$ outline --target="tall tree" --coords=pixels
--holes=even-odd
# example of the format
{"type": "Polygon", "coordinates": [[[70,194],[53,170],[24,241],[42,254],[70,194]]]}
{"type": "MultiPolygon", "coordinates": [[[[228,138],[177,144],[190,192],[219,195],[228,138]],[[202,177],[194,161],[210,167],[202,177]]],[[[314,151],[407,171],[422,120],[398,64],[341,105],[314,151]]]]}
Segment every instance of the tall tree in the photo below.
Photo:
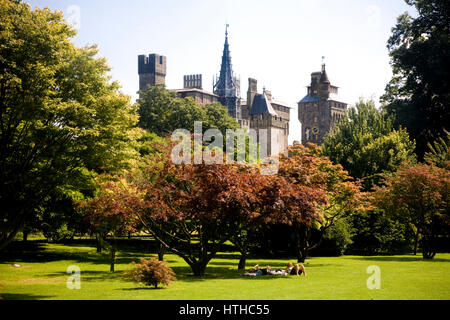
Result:
{"type": "Polygon", "coordinates": [[[373,101],[366,101],[360,100],[354,107],[349,109],[346,115],[339,123],[332,133],[325,137],[323,147],[323,154],[327,156],[335,163],[341,164],[346,171],[354,178],[362,180],[362,185],[365,191],[369,190],[378,183],[382,174],[388,172],[395,172],[402,162],[414,162],[414,143],[409,140],[409,136],[405,129],[395,130],[391,118],[384,112],[377,109],[373,101]]]}
{"type": "Polygon", "coordinates": [[[374,204],[389,213],[400,218],[405,218],[415,227],[422,239],[422,251],[424,259],[432,259],[437,252],[436,243],[438,236],[444,234],[448,234],[450,225],[450,170],[441,168],[430,165],[417,165],[400,169],[395,176],[387,177],[384,186],[377,188],[373,198],[374,204]]]}
{"type": "Polygon", "coordinates": [[[382,98],[387,112],[395,117],[395,125],[406,127],[411,136],[416,142],[416,153],[422,161],[428,143],[445,136],[444,129],[449,131],[450,117],[449,107],[450,103],[450,89],[449,85],[450,71],[446,66],[450,57],[450,5],[448,1],[434,0],[404,0],[408,5],[414,6],[418,14],[414,19],[407,12],[398,17],[396,26],[392,30],[392,34],[387,43],[394,75],[386,88],[386,93],[382,98]]]}
{"type": "Polygon", "coordinates": [[[120,93],[118,83],[112,82],[108,74],[109,68],[104,59],[95,58],[98,52],[96,47],[77,48],[70,40],[76,33],[66,23],[61,12],[52,12],[48,9],[31,9],[29,5],[16,1],[0,0],[0,182],[0,249],[6,246],[29,219],[36,213],[37,209],[50,200],[51,195],[62,192],[69,195],[76,193],[92,178],[92,171],[110,171],[126,166],[128,160],[138,152],[131,146],[138,132],[134,128],[137,121],[135,109],[130,103],[130,98],[120,93]]]}
{"type": "Polygon", "coordinates": [[[141,209],[141,204],[142,198],[134,185],[129,183],[123,178],[118,178],[114,179],[108,179],[99,182],[99,187],[98,194],[93,199],[80,201],[78,205],[81,210],[84,214],[87,221],[89,221],[92,231],[102,235],[111,237],[110,254],[110,271],[114,272],[115,268],[116,256],[118,250],[117,243],[117,238],[128,234],[135,231],[136,220],[134,218],[134,212],[141,209]]]}
{"type": "MultiPolygon", "coordinates": [[[[292,223],[297,257],[299,262],[304,262],[309,252],[319,245],[325,232],[333,226],[335,222],[350,215],[360,207],[361,201],[361,195],[359,185],[343,170],[341,165],[334,165],[329,158],[321,154],[321,148],[313,144],[306,146],[296,145],[289,147],[289,157],[283,156],[280,161],[279,175],[285,178],[297,188],[296,194],[302,197],[304,203],[310,206],[309,214],[302,218],[290,219],[292,223]],[[320,233],[317,240],[312,239],[314,229],[320,233]]],[[[304,206],[304,212],[308,212],[304,206]]]]}
{"type": "Polygon", "coordinates": [[[142,92],[138,103],[139,107],[138,112],[140,116],[139,126],[147,130],[160,136],[166,136],[178,129],[185,129],[191,132],[194,132],[194,122],[199,121],[203,122],[203,131],[212,128],[219,129],[224,136],[227,129],[235,129],[239,128],[238,122],[228,114],[227,108],[218,103],[212,104],[204,107],[197,104],[191,97],[185,98],[178,98],[175,92],[167,90],[161,85],[157,86],[151,86],[146,90],[142,92]]]}

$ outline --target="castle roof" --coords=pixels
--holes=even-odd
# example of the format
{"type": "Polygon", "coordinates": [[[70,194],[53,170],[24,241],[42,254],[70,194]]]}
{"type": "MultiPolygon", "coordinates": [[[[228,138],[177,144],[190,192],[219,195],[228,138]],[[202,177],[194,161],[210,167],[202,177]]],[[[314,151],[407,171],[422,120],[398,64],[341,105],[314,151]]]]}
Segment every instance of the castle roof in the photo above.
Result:
{"type": "Polygon", "coordinates": [[[270,114],[274,116],[277,116],[277,114],[273,108],[266,95],[265,92],[262,94],[257,94],[254,98],[250,113],[250,115],[265,114],[270,114]]]}
{"type": "Polygon", "coordinates": [[[300,99],[300,103],[304,103],[317,102],[319,101],[319,97],[316,95],[311,95],[310,94],[306,95],[301,101],[300,99]]]}

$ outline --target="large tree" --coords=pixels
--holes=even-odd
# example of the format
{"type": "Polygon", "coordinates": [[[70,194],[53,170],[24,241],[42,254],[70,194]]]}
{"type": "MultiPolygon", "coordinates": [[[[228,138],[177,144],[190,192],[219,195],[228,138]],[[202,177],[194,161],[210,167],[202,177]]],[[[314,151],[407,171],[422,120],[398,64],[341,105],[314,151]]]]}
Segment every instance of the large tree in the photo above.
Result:
{"type": "Polygon", "coordinates": [[[432,259],[435,255],[437,251],[436,243],[440,235],[444,234],[448,234],[450,223],[450,171],[447,169],[436,167],[432,165],[414,165],[416,166],[405,167],[399,170],[395,176],[387,177],[384,186],[377,188],[373,200],[375,205],[398,218],[405,219],[414,226],[421,237],[422,252],[424,259],[432,259]]]}
{"type": "Polygon", "coordinates": [[[140,98],[138,102],[139,107],[138,112],[140,116],[139,126],[147,130],[160,136],[167,136],[177,129],[185,129],[191,132],[194,132],[194,122],[199,121],[203,122],[203,131],[212,128],[218,129],[225,135],[227,129],[235,129],[239,128],[239,124],[234,118],[230,117],[226,108],[219,103],[212,104],[207,106],[199,106],[192,97],[182,98],[178,98],[175,92],[167,90],[161,85],[148,87],[146,91],[140,92],[140,98]]]}
{"type": "Polygon", "coordinates": [[[340,219],[347,217],[360,208],[361,200],[361,195],[359,186],[340,165],[333,164],[330,159],[321,153],[321,148],[313,144],[306,146],[296,145],[289,147],[289,157],[283,156],[280,161],[279,175],[283,177],[298,189],[294,192],[300,195],[304,204],[302,210],[310,213],[307,219],[298,217],[288,220],[292,221],[295,248],[297,257],[299,262],[304,262],[309,252],[319,245],[326,231],[332,227],[340,219]],[[313,238],[314,229],[318,232],[319,237],[313,238]]]}
{"type": "Polygon", "coordinates": [[[329,157],[334,163],[341,164],[346,171],[354,178],[362,180],[362,185],[365,191],[369,190],[378,183],[382,174],[388,172],[394,172],[398,169],[402,162],[412,162],[415,160],[414,153],[414,143],[410,141],[408,134],[404,129],[394,129],[392,117],[390,117],[384,112],[377,109],[373,101],[366,101],[360,100],[354,107],[349,109],[345,116],[338,124],[334,131],[325,137],[323,147],[323,154],[329,157]]]}
{"type": "Polygon", "coordinates": [[[417,17],[411,17],[407,12],[398,17],[396,26],[392,30],[392,34],[388,41],[388,46],[393,72],[393,76],[386,88],[386,93],[382,99],[385,103],[384,107],[388,113],[395,116],[395,125],[406,127],[412,138],[416,140],[416,151],[421,161],[427,148],[427,144],[445,135],[444,128],[449,132],[450,116],[449,108],[450,102],[450,89],[449,85],[450,71],[446,66],[450,57],[450,41],[449,37],[450,25],[450,2],[441,0],[405,0],[408,5],[414,6],[417,11],[417,17]]]}
{"type": "Polygon", "coordinates": [[[81,201],[77,204],[84,214],[86,219],[89,223],[92,231],[106,237],[111,236],[110,252],[111,256],[110,265],[110,271],[114,272],[115,268],[116,256],[118,249],[117,242],[117,238],[135,231],[136,221],[134,218],[134,212],[141,209],[141,204],[142,199],[136,187],[132,184],[127,182],[125,178],[117,177],[114,179],[106,179],[100,176],[99,189],[95,197],[91,199],[81,201]]]}
{"type": "Polygon", "coordinates": [[[111,171],[125,166],[129,158],[138,153],[132,146],[136,133],[134,127],[137,121],[137,116],[128,96],[122,94],[117,83],[112,81],[108,75],[109,68],[105,60],[96,58],[98,50],[95,46],[78,48],[70,41],[76,32],[67,25],[61,12],[52,12],[48,9],[31,9],[29,5],[16,1],[0,0],[0,182],[0,249],[7,245],[32,216],[51,199],[51,195],[61,193],[71,195],[78,193],[92,176],[91,172],[111,171]]]}

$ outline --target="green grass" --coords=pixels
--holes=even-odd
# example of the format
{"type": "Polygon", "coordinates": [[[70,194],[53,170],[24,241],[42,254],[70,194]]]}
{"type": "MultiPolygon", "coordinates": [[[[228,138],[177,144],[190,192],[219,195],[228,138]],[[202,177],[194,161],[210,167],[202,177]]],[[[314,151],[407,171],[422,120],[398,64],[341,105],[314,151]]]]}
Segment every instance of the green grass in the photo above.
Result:
{"type": "MultiPolygon", "coordinates": [[[[297,300],[322,299],[401,299],[450,299],[450,254],[438,254],[433,261],[423,261],[420,256],[411,255],[366,257],[356,256],[330,257],[316,257],[308,259],[306,265],[307,277],[266,276],[253,278],[240,276],[236,268],[239,256],[233,253],[221,253],[208,264],[206,277],[200,278],[192,277],[188,265],[177,256],[168,254],[164,256],[177,275],[178,280],[163,289],[155,290],[121,279],[121,271],[129,267],[129,263],[143,257],[157,256],[130,249],[119,253],[116,269],[116,273],[109,273],[108,254],[97,254],[94,246],[77,245],[42,244],[40,250],[0,256],[0,296],[4,299],[55,299],[72,300],[137,299],[162,300],[195,299],[252,300],[293,299],[297,300]],[[81,290],[69,290],[66,286],[67,277],[66,270],[69,265],[78,265],[81,270],[81,290]],[[375,265],[381,268],[381,289],[369,290],[366,285],[366,280],[370,275],[366,273],[367,266],[375,265]],[[11,263],[22,264],[25,268],[12,268],[11,263]]],[[[263,266],[268,265],[282,268],[287,264],[287,260],[250,259],[247,264],[248,268],[257,263],[263,266]]]]}

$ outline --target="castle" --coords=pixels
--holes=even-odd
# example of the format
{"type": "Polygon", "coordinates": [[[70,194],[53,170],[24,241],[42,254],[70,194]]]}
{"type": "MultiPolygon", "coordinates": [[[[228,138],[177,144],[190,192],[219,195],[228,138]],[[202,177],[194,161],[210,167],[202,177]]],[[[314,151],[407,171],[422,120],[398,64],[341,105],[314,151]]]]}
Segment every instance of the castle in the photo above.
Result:
{"type": "MultiPolygon", "coordinates": [[[[271,92],[264,87],[262,93],[258,93],[257,79],[248,78],[248,88],[246,100],[242,99],[240,93],[240,79],[233,73],[228,38],[228,24],[227,26],[221,66],[219,76],[214,80],[212,93],[203,89],[202,74],[184,75],[183,88],[174,90],[179,98],[192,97],[199,105],[206,105],[219,102],[227,108],[230,115],[237,120],[243,129],[255,129],[256,133],[261,129],[267,129],[267,156],[275,156],[281,153],[287,154],[290,116],[290,107],[285,103],[273,99],[271,92]]],[[[310,142],[321,144],[324,135],[331,130],[347,108],[347,104],[338,101],[334,96],[338,92],[338,87],[332,86],[329,81],[323,64],[322,71],[313,73],[307,96],[298,103],[298,113],[302,128],[303,143],[310,142]]],[[[150,86],[165,85],[166,67],[166,57],[156,54],[147,55],[138,55],[139,90],[143,91],[150,86]]]]}
{"type": "Polygon", "coordinates": [[[340,101],[338,97],[338,87],[331,85],[326,71],[325,64],[322,62],[322,71],[311,73],[311,83],[307,88],[307,94],[298,104],[298,118],[302,125],[302,143],[305,144],[309,142],[319,145],[323,144],[323,139],[326,134],[331,131],[344,114],[347,109],[347,104],[340,101]]]}

